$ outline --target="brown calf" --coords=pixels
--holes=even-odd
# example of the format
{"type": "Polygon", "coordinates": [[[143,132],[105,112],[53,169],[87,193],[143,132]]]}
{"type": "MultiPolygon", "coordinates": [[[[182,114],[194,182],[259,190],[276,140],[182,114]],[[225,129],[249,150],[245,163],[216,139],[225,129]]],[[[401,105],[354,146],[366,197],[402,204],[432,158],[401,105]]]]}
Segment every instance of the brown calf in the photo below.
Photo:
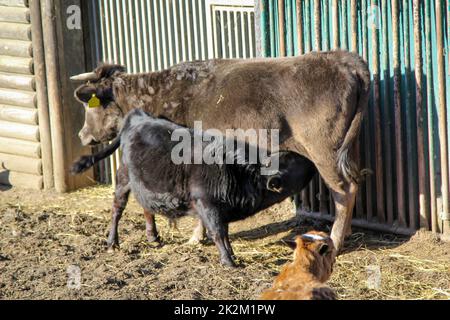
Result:
{"type": "Polygon", "coordinates": [[[331,275],[334,262],[334,246],[330,237],[322,232],[313,231],[297,237],[295,241],[294,261],[284,266],[281,272],[276,278],[272,287],[263,293],[260,298],[262,300],[335,300],[336,296],[333,290],[324,283],[328,280],[331,275]]]}

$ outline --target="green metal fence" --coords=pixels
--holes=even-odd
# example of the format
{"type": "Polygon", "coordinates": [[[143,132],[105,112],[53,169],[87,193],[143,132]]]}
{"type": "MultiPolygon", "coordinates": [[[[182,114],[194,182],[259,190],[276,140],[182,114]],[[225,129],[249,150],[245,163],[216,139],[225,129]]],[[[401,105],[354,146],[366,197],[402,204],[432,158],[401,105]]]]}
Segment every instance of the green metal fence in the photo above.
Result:
{"type": "MultiPolygon", "coordinates": [[[[450,85],[449,37],[450,29],[449,22],[450,8],[449,1],[414,0],[261,0],[260,5],[261,39],[262,55],[270,57],[302,54],[311,51],[328,50],[339,48],[356,51],[368,62],[372,76],[371,97],[367,116],[363,125],[360,141],[361,166],[372,169],[374,173],[361,187],[357,200],[354,220],[356,225],[366,226],[403,233],[411,233],[420,227],[443,233],[449,233],[449,171],[448,124],[450,120],[450,94],[446,90],[450,85]]],[[[320,212],[319,216],[332,219],[334,209],[328,193],[322,181],[317,178],[302,195],[306,211],[320,212]]]]}

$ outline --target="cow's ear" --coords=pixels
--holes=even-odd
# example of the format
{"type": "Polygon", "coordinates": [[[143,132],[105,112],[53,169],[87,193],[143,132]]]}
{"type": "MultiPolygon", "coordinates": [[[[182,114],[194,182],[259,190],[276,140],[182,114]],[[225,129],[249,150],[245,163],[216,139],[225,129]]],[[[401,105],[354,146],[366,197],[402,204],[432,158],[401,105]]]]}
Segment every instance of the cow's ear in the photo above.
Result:
{"type": "Polygon", "coordinates": [[[107,103],[113,99],[112,96],[112,90],[108,90],[108,88],[101,88],[97,86],[88,85],[84,85],[80,87],[75,91],[75,95],[78,100],[83,103],[87,103],[91,100],[94,95],[100,100],[102,105],[106,106],[107,103]]]}
{"type": "Polygon", "coordinates": [[[108,64],[104,64],[97,68],[95,72],[99,75],[99,78],[108,78],[116,75],[122,73],[126,72],[126,68],[124,66],[120,65],[108,64]]]}
{"type": "Polygon", "coordinates": [[[91,99],[94,94],[97,95],[97,90],[95,87],[86,85],[84,85],[80,87],[75,91],[75,96],[80,102],[87,103],[91,99]]]}

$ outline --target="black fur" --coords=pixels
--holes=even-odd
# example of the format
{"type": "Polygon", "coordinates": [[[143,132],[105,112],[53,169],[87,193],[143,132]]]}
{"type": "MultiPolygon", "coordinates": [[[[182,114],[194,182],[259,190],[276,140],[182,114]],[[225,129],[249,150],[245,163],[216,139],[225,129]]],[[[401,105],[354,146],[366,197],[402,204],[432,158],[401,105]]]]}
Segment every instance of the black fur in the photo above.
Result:
{"type": "MultiPolygon", "coordinates": [[[[315,167],[311,161],[293,152],[279,152],[279,170],[275,175],[267,176],[261,174],[262,163],[252,164],[244,161],[244,164],[183,164],[177,165],[172,162],[171,155],[172,149],[178,142],[171,141],[171,133],[176,129],[188,130],[169,121],[155,118],[140,110],[134,110],[125,118],[120,137],[123,154],[122,159],[123,165],[127,168],[130,188],[139,203],[148,211],[161,213],[172,219],[191,214],[198,215],[209,232],[217,246],[221,255],[221,262],[227,265],[234,265],[231,246],[228,237],[228,223],[244,219],[301,191],[316,173],[315,167]]],[[[109,153],[104,151],[103,154],[93,156],[97,161],[109,153]]],[[[74,167],[84,167],[86,161],[74,165],[74,167]]],[[[91,166],[91,161],[86,162],[91,166]]],[[[190,130],[191,135],[195,134],[190,130]]]]}

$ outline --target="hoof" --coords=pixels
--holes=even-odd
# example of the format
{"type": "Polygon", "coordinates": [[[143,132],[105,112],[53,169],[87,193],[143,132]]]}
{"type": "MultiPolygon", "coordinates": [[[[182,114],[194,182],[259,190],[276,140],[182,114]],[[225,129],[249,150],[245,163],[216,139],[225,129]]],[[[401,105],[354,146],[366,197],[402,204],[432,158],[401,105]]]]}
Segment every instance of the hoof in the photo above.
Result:
{"type": "Polygon", "coordinates": [[[107,251],[107,253],[113,254],[114,253],[118,251],[119,251],[119,246],[114,245],[112,246],[108,246],[107,251]]]}
{"type": "Polygon", "coordinates": [[[197,245],[201,244],[201,239],[200,239],[197,237],[191,237],[189,241],[186,244],[193,246],[197,246],[197,245]]]}
{"type": "Polygon", "coordinates": [[[160,244],[161,242],[161,237],[160,239],[159,235],[155,236],[147,236],[147,241],[152,244],[155,243],[160,244]]]}
{"type": "Polygon", "coordinates": [[[227,259],[221,259],[221,265],[225,267],[236,268],[237,266],[237,265],[233,260],[227,259]]]}

